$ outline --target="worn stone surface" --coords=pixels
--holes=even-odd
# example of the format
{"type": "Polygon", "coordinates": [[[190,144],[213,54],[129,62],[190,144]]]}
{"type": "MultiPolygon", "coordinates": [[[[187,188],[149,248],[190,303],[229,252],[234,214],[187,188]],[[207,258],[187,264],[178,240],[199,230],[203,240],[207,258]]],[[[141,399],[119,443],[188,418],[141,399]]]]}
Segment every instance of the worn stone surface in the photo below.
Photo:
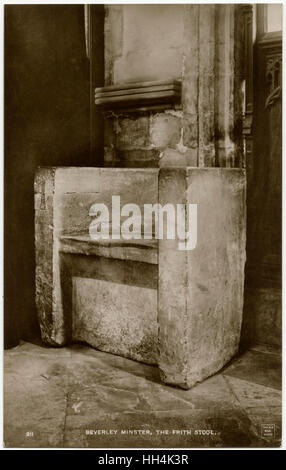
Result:
{"type": "Polygon", "coordinates": [[[210,167],[215,166],[215,101],[215,51],[216,45],[215,41],[216,13],[216,5],[200,5],[198,20],[199,24],[199,52],[198,75],[198,139],[199,146],[198,159],[198,165],[210,167]]]}
{"type": "Polygon", "coordinates": [[[109,240],[104,240],[98,243],[85,234],[85,235],[60,236],[60,248],[61,253],[82,254],[89,256],[97,256],[106,258],[110,258],[129,261],[134,261],[158,265],[158,245],[157,240],[109,240]]]}
{"type": "Polygon", "coordinates": [[[61,254],[62,298],[64,310],[70,319],[71,340],[85,342],[101,350],[118,354],[148,363],[157,363],[158,359],[157,291],[157,266],[151,264],[93,256],[71,255],[61,254]]]}
{"type": "MultiPolygon", "coordinates": [[[[168,386],[160,382],[158,367],[138,363],[125,358],[102,352],[80,345],[59,349],[44,347],[40,344],[23,343],[19,347],[5,352],[4,377],[4,445],[8,448],[16,447],[27,448],[58,448],[143,447],[147,448],[166,447],[170,448],[219,447],[279,447],[281,440],[281,392],[273,387],[271,369],[275,363],[266,362],[262,369],[265,353],[258,352],[253,359],[268,385],[264,387],[252,382],[252,374],[246,377],[249,366],[249,358],[242,356],[238,359],[237,377],[233,378],[228,375],[229,368],[197,385],[188,391],[168,386]],[[261,424],[275,424],[275,437],[262,438],[261,433],[261,424]],[[134,430],[142,430],[141,434],[135,434],[134,430]],[[106,434],[112,429],[116,434],[106,434]],[[26,432],[34,432],[29,437],[26,432]]],[[[273,360],[277,359],[276,369],[280,361],[279,355],[275,354],[273,360]]],[[[236,367],[236,359],[231,367],[236,367]]]]}
{"type": "Polygon", "coordinates": [[[181,116],[165,112],[165,113],[156,114],[151,117],[150,128],[150,133],[151,141],[154,146],[158,148],[164,148],[168,147],[172,148],[176,148],[176,146],[179,142],[181,138],[181,128],[182,130],[181,116]]]}
{"type": "MultiPolygon", "coordinates": [[[[180,156],[179,164],[206,167],[243,167],[242,126],[242,86],[245,72],[244,67],[244,35],[241,5],[134,5],[116,6],[110,5],[106,7],[107,14],[105,24],[105,66],[106,70],[105,85],[157,79],[162,80],[172,78],[182,81],[182,95],[181,104],[166,111],[146,109],[143,117],[139,112],[120,115],[117,111],[105,117],[107,132],[105,136],[105,165],[118,166],[138,166],[138,160],[135,149],[147,156],[151,147],[167,153],[172,167],[178,163],[178,155],[169,151],[176,149],[180,156]]],[[[159,159],[139,158],[142,166],[161,166],[159,159]]]]}
{"type": "MultiPolygon", "coordinates": [[[[37,259],[40,269],[52,269],[49,263],[53,263],[52,294],[53,303],[48,296],[46,304],[40,305],[40,323],[44,340],[61,345],[73,339],[85,341],[99,348],[147,362],[157,362],[157,333],[159,324],[159,363],[164,381],[188,388],[218,370],[236,353],[239,341],[242,309],[245,249],[245,183],[243,170],[219,169],[163,168],[159,170],[159,202],[163,205],[167,203],[198,204],[198,232],[196,249],[189,251],[178,251],[178,240],[159,240],[158,324],[157,319],[157,276],[156,257],[137,258],[140,262],[136,261],[133,255],[144,247],[130,245],[131,255],[126,261],[112,260],[116,254],[113,247],[103,246],[101,252],[94,252],[81,233],[87,231],[90,222],[89,209],[94,202],[106,203],[111,212],[111,194],[121,195],[121,206],[128,202],[137,202],[141,209],[144,203],[158,202],[158,170],[135,170],[83,168],[59,168],[54,171],[53,244],[48,264],[42,263],[42,258],[37,259]],[[70,235],[71,240],[67,247],[67,238],[62,235],[70,235]],[[43,322],[43,310],[46,316],[43,322]]],[[[40,242],[42,247],[45,243],[44,237],[40,242]]],[[[123,253],[129,248],[121,247],[123,253]]],[[[41,294],[41,283],[37,285],[41,294]]]]}
{"type": "Polygon", "coordinates": [[[270,348],[269,352],[267,348],[258,345],[256,349],[251,350],[244,353],[243,357],[239,358],[232,364],[228,367],[226,375],[239,378],[247,381],[251,379],[252,382],[266,387],[271,383],[271,387],[280,391],[282,387],[282,376],[281,371],[282,367],[280,350],[278,349],[275,355],[273,347],[270,348]]]}
{"type": "MultiPolygon", "coordinates": [[[[120,196],[121,209],[125,203],[137,203],[142,210],[145,203],[154,204],[158,197],[158,171],[154,169],[147,170],[84,168],[54,168],[38,170],[35,184],[37,273],[36,278],[38,312],[43,341],[53,345],[63,345],[72,340],[85,341],[97,347],[140,360],[153,363],[157,362],[158,327],[157,322],[157,245],[153,240],[105,241],[99,248],[89,236],[88,230],[92,219],[89,215],[90,207],[95,203],[104,203],[109,209],[111,238],[112,206],[112,195],[120,196]]],[[[152,234],[152,224],[148,229],[152,234]]]]}
{"type": "Polygon", "coordinates": [[[184,7],[180,5],[124,5],[118,6],[106,5],[105,40],[106,85],[128,82],[173,78],[177,78],[181,74],[183,39],[183,21],[184,7]]]}
{"type": "Polygon", "coordinates": [[[146,147],[150,144],[149,133],[149,116],[144,116],[128,117],[119,117],[114,123],[114,132],[116,137],[117,145],[118,149],[139,149],[142,147],[146,147]]]}
{"type": "Polygon", "coordinates": [[[142,149],[122,150],[116,149],[115,157],[115,161],[113,160],[113,166],[117,166],[125,168],[157,168],[160,156],[159,149],[152,149],[148,148],[146,149],[142,149]]]}
{"type": "Polygon", "coordinates": [[[38,316],[43,340],[51,344],[61,344],[64,340],[65,333],[63,331],[58,334],[59,330],[63,330],[62,325],[61,316],[57,310],[58,306],[54,304],[54,289],[55,285],[54,272],[54,266],[56,263],[54,246],[55,240],[54,213],[54,200],[55,168],[40,169],[36,174],[35,181],[35,194],[34,198],[35,204],[35,247],[36,269],[35,277],[36,279],[36,303],[38,316]]]}
{"type": "Polygon", "coordinates": [[[148,363],[158,363],[158,334],[157,311],[157,284],[153,288],[141,287],[95,279],[88,279],[81,277],[73,277],[73,300],[72,305],[73,313],[72,337],[74,341],[84,341],[100,350],[120,355],[148,363]]]}
{"type": "Polygon", "coordinates": [[[197,152],[192,149],[188,149],[185,147],[180,149],[180,151],[167,148],[162,152],[160,154],[159,167],[161,168],[178,167],[197,166],[197,152]]]}
{"type": "Polygon", "coordinates": [[[239,378],[233,377],[225,373],[224,375],[227,377],[227,381],[230,385],[232,389],[235,394],[239,394],[241,404],[245,408],[252,408],[259,407],[263,403],[264,406],[272,407],[277,407],[281,406],[281,391],[274,389],[255,383],[244,380],[239,378]]]}
{"type": "Polygon", "coordinates": [[[250,329],[251,327],[251,338],[257,342],[266,342],[269,344],[280,346],[282,345],[282,294],[280,288],[269,286],[265,286],[263,287],[249,288],[246,293],[245,304],[246,321],[250,311],[252,313],[250,329]]]}
{"type": "Polygon", "coordinates": [[[4,446],[9,447],[61,447],[63,443],[63,434],[65,419],[66,396],[68,391],[67,363],[72,352],[56,349],[51,350],[26,343],[22,346],[10,351],[5,357],[4,400],[4,420],[5,424],[4,437],[4,446]],[[34,434],[27,436],[29,432],[34,434]]]}
{"type": "Polygon", "coordinates": [[[92,204],[97,203],[102,203],[108,206],[111,223],[112,209],[112,196],[116,195],[120,197],[121,208],[128,203],[135,203],[141,208],[146,203],[153,203],[157,202],[157,179],[158,169],[152,169],[88,168],[58,168],[56,172],[55,201],[56,210],[55,215],[56,220],[57,234],[73,234],[87,233],[92,219],[89,215],[89,211],[92,204]]]}
{"type": "Polygon", "coordinates": [[[162,205],[166,203],[197,204],[197,220],[198,228],[196,249],[187,251],[178,251],[178,238],[174,240],[159,240],[158,319],[160,325],[159,334],[160,350],[159,365],[163,381],[188,388],[217,371],[235,355],[238,349],[242,317],[245,252],[245,174],[243,170],[220,169],[166,168],[159,171],[159,200],[162,205]]]}

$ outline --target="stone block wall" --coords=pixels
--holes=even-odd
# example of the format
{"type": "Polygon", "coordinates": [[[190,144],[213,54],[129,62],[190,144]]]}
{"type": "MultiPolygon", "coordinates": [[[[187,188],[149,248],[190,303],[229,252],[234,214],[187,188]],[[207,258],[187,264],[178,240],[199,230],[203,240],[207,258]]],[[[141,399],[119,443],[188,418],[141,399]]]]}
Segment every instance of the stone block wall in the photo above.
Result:
{"type": "Polygon", "coordinates": [[[104,113],[105,131],[104,141],[106,166],[138,167],[174,166],[225,167],[243,167],[242,129],[243,85],[244,74],[243,55],[243,14],[240,5],[106,5],[105,28],[105,86],[160,80],[176,79],[182,82],[182,94],[181,103],[168,109],[156,109],[137,112],[122,112],[114,110],[104,113]]]}

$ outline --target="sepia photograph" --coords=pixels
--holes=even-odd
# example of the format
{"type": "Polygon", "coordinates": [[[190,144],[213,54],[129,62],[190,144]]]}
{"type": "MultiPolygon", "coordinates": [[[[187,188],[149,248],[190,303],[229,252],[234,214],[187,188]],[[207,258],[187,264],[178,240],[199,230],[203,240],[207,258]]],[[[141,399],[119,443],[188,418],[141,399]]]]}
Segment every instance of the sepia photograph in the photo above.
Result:
{"type": "MultiPolygon", "coordinates": [[[[131,456],[110,457],[108,449],[280,449],[282,444],[282,55],[283,3],[223,3],[139,3],[119,2],[70,3],[3,2],[3,156],[4,257],[3,292],[3,449],[105,449],[97,463],[129,467],[136,466],[131,456]]],[[[174,453],[168,464],[190,464],[187,456],[174,453]]],[[[143,464],[155,463],[143,455],[143,464]]]]}

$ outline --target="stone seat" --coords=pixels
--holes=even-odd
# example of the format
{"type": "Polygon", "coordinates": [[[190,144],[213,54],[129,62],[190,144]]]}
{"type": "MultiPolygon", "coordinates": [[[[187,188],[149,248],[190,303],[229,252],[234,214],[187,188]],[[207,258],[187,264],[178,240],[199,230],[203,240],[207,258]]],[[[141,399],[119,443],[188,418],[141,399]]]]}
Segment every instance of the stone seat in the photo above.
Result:
{"type": "Polygon", "coordinates": [[[42,339],[52,346],[62,346],[75,341],[84,342],[100,350],[148,363],[158,364],[162,380],[166,383],[188,388],[219,370],[238,352],[243,306],[245,247],[245,190],[246,186],[245,171],[241,169],[177,167],[152,168],[39,168],[35,182],[36,300],[42,339]],[[114,195],[120,202],[120,233],[128,228],[121,223],[126,221],[123,208],[135,204],[139,209],[148,233],[156,233],[156,223],[145,217],[145,204],[159,204],[161,208],[175,207],[176,213],[183,208],[188,225],[186,241],[192,231],[197,233],[195,246],[191,247],[182,240],[178,230],[171,237],[164,227],[160,240],[92,240],[89,235],[95,212],[91,208],[98,203],[108,209],[108,226],[118,230],[117,211],[113,210],[114,195]],[[190,218],[189,204],[197,206],[197,220],[190,218]]]}
{"type": "Polygon", "coordinates": [[[89,234],[85,234],[73,235],[63,235],[59,237],[60,244],[59,249],[60,252],[70,254],[80,254],[90,256],[96,256],[115,259],[132,261],[148,263],[158,265],[158,240],[123,240],[94,240],[90,238],[89,234]]]}
{"type": "Polygon", "coordinates": [[[58,241],[59,262],[61,271],[61,287],[62,295],[65,300],[63,305],[64,315],[67,319],[66,324],[66,330],[70,332],[70,341],[87,343],[102,351],[109,352],[153,364],[158,362],[157,290],[158,286],[158,240],[92,240],[89,234],[60,235],[58,241]]]}

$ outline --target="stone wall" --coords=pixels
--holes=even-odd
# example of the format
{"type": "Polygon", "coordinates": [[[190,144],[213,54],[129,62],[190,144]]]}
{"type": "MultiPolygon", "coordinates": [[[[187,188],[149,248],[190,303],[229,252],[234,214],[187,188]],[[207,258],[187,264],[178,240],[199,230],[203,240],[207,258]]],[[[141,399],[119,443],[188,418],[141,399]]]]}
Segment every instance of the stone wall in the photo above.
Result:
{"type": "Polygon", "coordinates": [[[110,85],[119,83],[177,78],[181,76],[182,71],[184,36],[184,8],[179,5],[106,5],[105,34],[105,84],[110,85]]]}

